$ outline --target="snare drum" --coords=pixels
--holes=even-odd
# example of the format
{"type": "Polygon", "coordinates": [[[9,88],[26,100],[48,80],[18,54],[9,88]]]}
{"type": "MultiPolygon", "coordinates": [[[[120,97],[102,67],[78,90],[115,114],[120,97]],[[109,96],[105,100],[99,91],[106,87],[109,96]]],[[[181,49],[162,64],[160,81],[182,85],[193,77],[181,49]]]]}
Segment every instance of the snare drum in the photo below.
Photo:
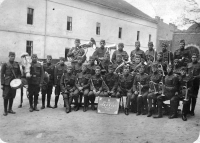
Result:
{"type": "Polygon", "coordinates": [[[21,79],[13,79],[10,83],[11,88],[16,89],[20,88],[22,84],[22,83],[21,79]]]}

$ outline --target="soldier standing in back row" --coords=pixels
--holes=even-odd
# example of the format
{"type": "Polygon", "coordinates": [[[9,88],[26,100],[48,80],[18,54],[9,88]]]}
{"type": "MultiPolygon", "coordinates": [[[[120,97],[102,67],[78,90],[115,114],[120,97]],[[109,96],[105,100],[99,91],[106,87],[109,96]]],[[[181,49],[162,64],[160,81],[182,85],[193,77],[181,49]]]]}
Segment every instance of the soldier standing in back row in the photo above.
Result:
{"type": "Polygon", "coordinates": [[[181,47],[174,52],[174,59],[178,59],[180,63],[181,66],[185,66],[186,67],[189,62],[190,64],[191,60],[191,54],[189,50],[185,49],[185,40],[180,40],[180,42],[179,47],[181,47]]]}
{"type": "Polygon", "coordinates": [[[163,42],[162,45],[162,55],[163,61],[166,65],[171,63],[172,65],[173,63],[173,58],[174,60],[173,53],[171,51],[167,50],[167,44],[163,42]]]}
{"type": "Polygon", "coordinates": [[[39,111],[37,107],[38,102],[38,98],[40,89],[40,87],[44,86],[41,84],[43,84],[44,76],[44,70],[43,66],[39,63],[37,61],[37,56],[36,54],[32,54],[32,60],[31,67],[30,71],[31,77],[29,81],[28,92],[29,90],[29,101],[30,107],[29,111],[31,112],[35,111],[39,111]],[[33,105],[33,96],[34,98],[34,108],[33,105]]]}
{"type": "Polygon", "coordinates": [[[13,52],[9,52],[9,60],[8,62],[3,64],[1,70],[1,87],[3,91],[4,107],[4,116],[7,116],[8,113],[15,114],[15,113],[12,109],[13,101],[16,95],[16,89],[12,89],[10,86],[10,82],[14,79],[16,78],[20,78],[21,74],[19,64],[13,60],[15,60],[15,53],[13,52]],[[8,100],[9,102],[9,108],[7,107],[8,105],[8,100]]]}
{"type": "Polygon", "coordinates": [[[197,54],[195,53],[193,53],[192,58],[192,62],[188,64],[188,74],[192,76],[193,78],[193,93],[191,97],[190,96],[191,105],[191,109],[190,113],[193,117],[195,115],[194,110],[195,110],[196,102],[198,95],[199,88],[200,72],[200,63],[198,63],[197,58],[197,54]]]}
{"type": "Polygon", "coordinates": [[[62,75],[67,71],[67,67],[64,63],[65,59],[64,57],[60,57],[60,63],[57,65],[56,66],[54,72],[54,78],[55,92],[55,103],[54,108],[57,108],[57,104],[59,99],[60,91],[61,93],[60,80],[62,75]]]}
{"type": "Polygon", "coordinates": [[[121,55],[123,60],[125,60],[128,61],[128,58],[129,58],[127,52],[122,49],[124,48],[124,44],[123,43],[120,43],[118,44],[118,50],[117,50],[113,52],[112,59],[111,60],[113,64],[117,62],[116,59],[117,59],[117,55],[121,55]],[[127,57],[125,58],[125,57],[127,57]],[[128,57],[128,58],[127,58],[128,57]]]}
{"type": "Polygon", "coordinates": [[[154,44],[153,46],[153,42],[148,42],[148,47],[149,49],[145,52],[147,63],[147,64],[151,64],[147,62],[151,62],[152,64],[152,62],[157,60],[153,59],[157,57],[157,53],[156,52],[153,48],[154,44]]]}
{"type": "Polygon", "coordinates": [[[143,62],[146,61],[146,57],[144,51],[140,49],[140,43],[141,42],[137,41],[135,43],[135,50],[131,51],[130,57],[132,62],[133,61],[134,61],[136,55],[140,55],[141,58],[143,62]]]}
{"type": "Polygon", "coordinates": [[[49,78],[49,79],[48,83],[46,83],[47,85],[42,88],[42,105],[41,109],[44,109],[45,107],[45,103],[46,93],[47,95],[47,108],[52,108],[52,106],[50,104],[51,96],[54,83],[54,70],[55,66],[51,63],[52,57],[51,55],[47,55],[46,64],[45,62],[43,66],[44,68],[44,72],[46,72],[48,74],[49,78]]]}

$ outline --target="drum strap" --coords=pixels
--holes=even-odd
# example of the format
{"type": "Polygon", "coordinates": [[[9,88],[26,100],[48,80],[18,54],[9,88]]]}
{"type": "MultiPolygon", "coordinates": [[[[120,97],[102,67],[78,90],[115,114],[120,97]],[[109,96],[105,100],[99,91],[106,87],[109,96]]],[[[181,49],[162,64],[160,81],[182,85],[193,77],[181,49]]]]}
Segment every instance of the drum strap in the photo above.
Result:
{"type": "Polygon", "coordinates": [[[13,69],[13,67],[10,63],[6,63],[11,66],[11,71],[14,77],[17,78],[15,73],[13,69]]]}

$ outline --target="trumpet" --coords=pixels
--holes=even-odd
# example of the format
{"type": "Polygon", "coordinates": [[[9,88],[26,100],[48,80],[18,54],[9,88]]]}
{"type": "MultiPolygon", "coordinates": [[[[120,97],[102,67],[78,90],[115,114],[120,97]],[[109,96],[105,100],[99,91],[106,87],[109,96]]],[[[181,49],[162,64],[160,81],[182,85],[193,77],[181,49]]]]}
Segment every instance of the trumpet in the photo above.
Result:
{"type": "Polygon", "coordinates": [[[163,82],[159,82],[160,86],[162,87],[162,91],[161,96],[165,96],[164,93],[164,86],[163,82]]]}
{"type": "Polygon", "coordinates": [[[162,64],[159,64],[158,67],[158,69],[162,71],[163,78],[165,75],[162,64]]]}
{"type": "Polygon", "coordinates": [[[142,88],[141,86],[142,86],[140,82],[138,82],[139,93],[138,97],[142,96],[141,92],[142,88]]]}

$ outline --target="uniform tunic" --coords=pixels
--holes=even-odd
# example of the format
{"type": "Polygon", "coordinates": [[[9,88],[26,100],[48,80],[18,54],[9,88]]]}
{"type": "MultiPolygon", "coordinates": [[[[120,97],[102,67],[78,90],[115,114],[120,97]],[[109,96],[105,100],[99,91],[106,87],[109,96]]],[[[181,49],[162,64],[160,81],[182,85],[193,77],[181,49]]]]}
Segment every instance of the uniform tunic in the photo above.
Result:
{"type": "Polygon", "coordinates": [[[116,63],[116,59],[117,55],[121,55],[123,59],[128,58],[129,58],[128,53],[127,52],[122,50],[123,51],[116,50],[115,52],[114,50],[111,61],[114,63],[116,63]]]}

